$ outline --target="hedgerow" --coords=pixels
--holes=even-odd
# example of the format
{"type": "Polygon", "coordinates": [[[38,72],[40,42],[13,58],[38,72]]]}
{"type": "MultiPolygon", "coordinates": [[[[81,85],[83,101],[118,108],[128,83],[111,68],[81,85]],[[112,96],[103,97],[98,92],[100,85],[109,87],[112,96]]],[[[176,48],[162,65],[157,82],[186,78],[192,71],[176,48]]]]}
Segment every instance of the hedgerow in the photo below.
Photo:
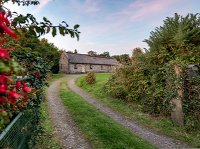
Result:
{"type": "Polygon", "coordinates": [[[200,18],[200,14],[189,14],[185,17],[175,14],[175,17],[169,17],[164,21],[164,25],[151,32],[149,39],[144,41],[149,45],[150,48],[144,52],[137,50],[132,57],[132,63],[129,65],[125,65],[117,70],[105,86],[107,93],[112,96],[119,98],[127,102],[137,102],[143,105],[143,111],[156,116],[162,115],[169,116],[174,106],[171,102],[172,99],[178,97],[177,90],[184,90],[184,96],[182,100],[183,106],[183,110],[185,117],[185,127],[189,130],[200,130],[200,88],[199,71],[197,72],[198,76],[190,76],[188,65],[195,64],[199,67],[200,57],[200,18]],[[181,71],[181,75],[177,77],[174,67],[179,67],[181,71]]]}

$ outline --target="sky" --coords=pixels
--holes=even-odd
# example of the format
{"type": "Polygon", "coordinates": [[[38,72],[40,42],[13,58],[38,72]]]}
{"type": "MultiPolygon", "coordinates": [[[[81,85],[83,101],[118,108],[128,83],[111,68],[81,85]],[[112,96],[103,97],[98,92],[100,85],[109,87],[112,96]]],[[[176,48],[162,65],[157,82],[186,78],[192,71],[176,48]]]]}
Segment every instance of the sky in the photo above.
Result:
{"type": "Polygon", "coordinates": [[[148,45],[142,41],[149,38],[150,32],[155,30],[155,28],[163,25],[163,21],[168,17],[173,17],[175,12],[184,16],[190,13],[200,13],[200,0],[39,0],[41,5],[25,7],[14,5],[10,3],[5,5],[13,11],[23,14],[32,13],[40,21],[44,16],[56,25],[57,25],[63,21],[66,21],[72,29],[75,24],[80,24],[79,32],[81,32],[79,41],[75,38],[70,38],[70,36],[66,36],[58,35],[54,37],[50,34],[41,37],[47,39],[60,49],[68,51],[74,51],[76,48],[79,53],[85,54],[89,51],[95,51],[99,54],[108,51],[112,55],[131,54],[133,49],[137,47],[148,49],[148,45]]]}

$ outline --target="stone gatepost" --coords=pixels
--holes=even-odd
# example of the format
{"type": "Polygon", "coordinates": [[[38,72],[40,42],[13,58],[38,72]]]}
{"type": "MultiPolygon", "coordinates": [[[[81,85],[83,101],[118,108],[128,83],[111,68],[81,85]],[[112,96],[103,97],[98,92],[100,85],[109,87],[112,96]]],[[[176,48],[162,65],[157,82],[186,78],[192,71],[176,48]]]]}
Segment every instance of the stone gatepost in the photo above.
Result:
{"type": "MultiPolygon", "coordinates": [[[[177,98],[171,100],[171,102],[174,106],[173,110],[172,108],[171,116],[172,120],[177,124],[181,126],[185,125],[184,124],[184,114],[182,108],[182,102],[184,94],[183,90],[183,86],[181,87],[177,90],[177,98]]],[[[180,78],[182,72],[181,68],[176,65],[174,67],[175,73],[178,79],[179,78],[180,78]]]]}

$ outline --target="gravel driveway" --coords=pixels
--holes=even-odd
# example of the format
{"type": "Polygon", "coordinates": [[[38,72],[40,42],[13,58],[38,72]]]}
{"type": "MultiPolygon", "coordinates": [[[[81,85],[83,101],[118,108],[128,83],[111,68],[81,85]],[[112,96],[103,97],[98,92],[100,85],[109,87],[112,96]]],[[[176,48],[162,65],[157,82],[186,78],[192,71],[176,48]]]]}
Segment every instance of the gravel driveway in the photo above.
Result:
{"type": "Polygon", "coordinates": [[[69,114],[66,109],[63,105],[60,98],[59,97],[59,85],[62,80],[63,79],[59,79],[51,84],[47,91],[47,97],[50,116],[52,120],[54,125],[55,131],[56,136],[58,137],[64,149],[90,149],[90,147],[86,140],[83,137],[83,136],[75,125],[69,114]]]}
{"type": "Polygon", "coordinates": [[[110,117],[114,120],[130,130],[135,134],[136,134],[141,137],[153,144],[157,147],[160,148],[167,148],[171,149],[184,148],[189,148],[189,146],[177,140],[161,135],[146,128],[142,127],[135,122],[114,111],[105,105],[96,100],[96,99],[84,91],[80,88],[75,85],[75,81],[78,76],[79,75],[70,75],[70,80],[68,81],[68,85],[71,90],[85,99],[86,101],[94,106],[102,112],[109,116],[110,117]]]}

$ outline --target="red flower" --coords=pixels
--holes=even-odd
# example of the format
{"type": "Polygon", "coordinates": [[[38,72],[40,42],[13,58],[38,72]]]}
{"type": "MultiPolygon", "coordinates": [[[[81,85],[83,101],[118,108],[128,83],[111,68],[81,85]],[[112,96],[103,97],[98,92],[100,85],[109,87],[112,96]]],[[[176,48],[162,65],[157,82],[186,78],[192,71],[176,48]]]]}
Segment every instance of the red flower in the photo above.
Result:
{"type": "Polygon", "coordinates": [[[27,87],[26,83],[23,83],[23,91],[26,93],[31,91],[32,89],[28,87],[27,87]]]}
{"type": "Polygon", "coordinates": [[[9,59],[10,57],[8,53],[4,50],[1,50],[0,48],[0,58],[2,58],[9,59]]]}
{"type": "Polygon", "coordinates": [[[6,93],[7,92],[6,88],[7,86],[3,84],[1,84],[0,87],[0,93],[6,93]]]}
{"type": "Polygon", "coordinates": [[[5,25],[11,24],[10,23],[7,18],[7,16],[5,16],[5,12],[2,12],[1,10],[0,15],[0,27],[3,31],[4,32],[5,32],[14,38],[18,39],[16,38],[18,38],[14,31],[5,25]]]}
{"type": "Polygon", "coordinates": [[[19,89],[21,85],[21,83],[18,79],[16,82],[16,88],[19,89]]]}
{"type": "Polygon", "coordinates": [[[0,14],[0,19],[1,21],[6,23],[6,25],[10,24],[10,23],[6,16],[5,17],[5,12],[1,11],[0,14]]]}
{"type": "Polygon", "coordinates": [[[9,94],[8,99],[11,103],[15,103],[16,101],[16,99],[18,99],[20,95],[15,92],[13,88],[8,94],[9,94]]]}
{"type": "Polygon", "coordinates": [[[8,27],[2,22],[0,22],[0,28],[5,32],[11,36],[16,39],[18,38],[14,31],[8,27]]]}
{"type": "Polygon", "coordinates": [[[5,75],[6,74],[1,74],[0,77],[0,83],[3,84],[4,83],[6,78],[5,75]]]}
{"type": "Polygon", "coordinates": [[[10,48],[4,48],[0,47],[0,58],[4,58],[9,59],[10,57],[10,56],[7,52],[7,50],[14,50],[10,48]]]}

